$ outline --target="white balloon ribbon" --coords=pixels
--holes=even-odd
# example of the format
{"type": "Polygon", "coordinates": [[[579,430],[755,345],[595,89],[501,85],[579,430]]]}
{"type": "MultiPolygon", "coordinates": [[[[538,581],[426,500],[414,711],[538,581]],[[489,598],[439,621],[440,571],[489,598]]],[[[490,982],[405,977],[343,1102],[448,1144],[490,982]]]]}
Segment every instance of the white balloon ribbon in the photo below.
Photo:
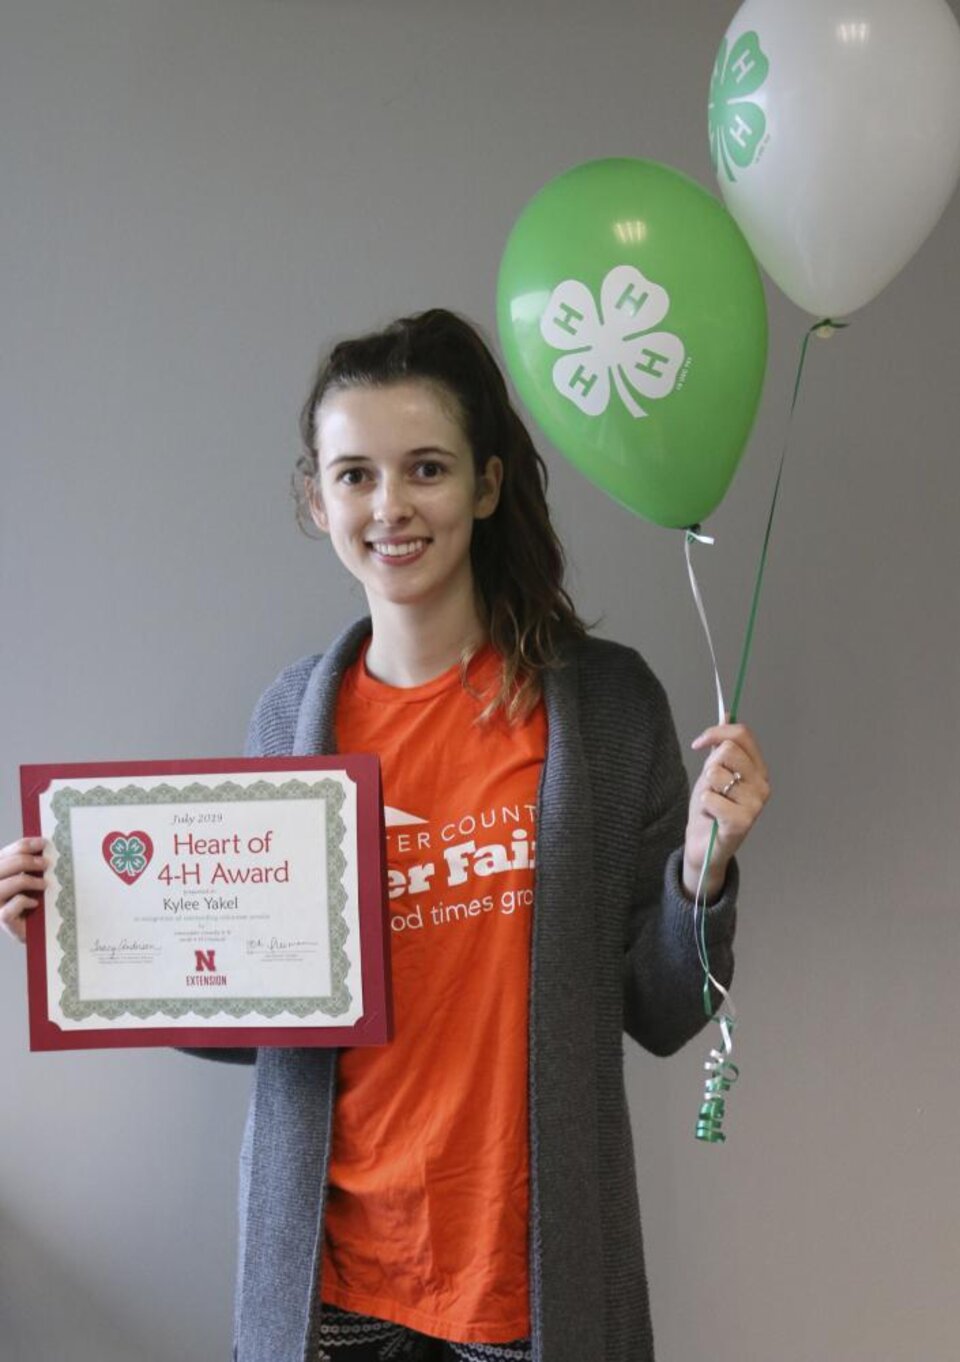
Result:
{"type": "Polygon", "coordinates": [[[724,724],[727,712],[715,650],[701,594],[691,558],[691,544],[695,542],[712,546],[715,542],[714,538],[703,534],[699,526],[694,526],[687,529],[684,536],[684,550],[688,574],[695,602],[706,637],[713,667],[718,709],[718,724],[724,724]]]}

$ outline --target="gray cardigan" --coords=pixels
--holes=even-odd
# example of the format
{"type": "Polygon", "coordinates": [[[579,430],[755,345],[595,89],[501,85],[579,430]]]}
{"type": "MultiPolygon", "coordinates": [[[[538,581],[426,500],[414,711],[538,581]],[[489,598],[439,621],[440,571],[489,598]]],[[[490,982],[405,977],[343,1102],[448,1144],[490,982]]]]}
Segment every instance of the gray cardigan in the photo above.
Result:
{"type": "MultiPolygon", "coordinates": [[[[531,945],[529,1033],[530,1301],[533,1362],[652,1362],[653,1349],[632,1140],[623,1077],[623,1031],[657,1056],[673,1053],[706,1025],[691,909],[679,882],[689,786],[666,696],[640,655],[619,644],[591,639],[569,646],[562,666],[546,673],[547,749],[538,795],[538,849],[531,945]]],[[[338,1057],[336,1049],[266,1049],[201,1052],[209,1057],[257,1063],[242,1152],[235,1362],[316,1362],[325,1197],[338,1057]]],[[[371,627],[367,618],[348,627],[323,656],[306,658],[284,671],[262,696],[251,719],[247,750],[251,756],[335,752],[334,721],[339,682],[371,627]]],[[[721,900],[708,910],[706,928],[712,973],[726,985],[731,977],[738,867],[732,863],[721,900]]]]}

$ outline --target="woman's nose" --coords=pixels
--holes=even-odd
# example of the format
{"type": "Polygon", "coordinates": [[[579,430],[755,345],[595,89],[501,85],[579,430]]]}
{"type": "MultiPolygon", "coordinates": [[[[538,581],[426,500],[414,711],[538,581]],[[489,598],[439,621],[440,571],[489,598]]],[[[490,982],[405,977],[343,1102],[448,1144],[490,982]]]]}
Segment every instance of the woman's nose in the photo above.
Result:
{"type": "Polygon", "coordinates": [[[386,476],[378,487],[373,511],[374,519],[384,524],[392,524],[401,523],[413,514],[409,496],[402,480],[386,476]]]}

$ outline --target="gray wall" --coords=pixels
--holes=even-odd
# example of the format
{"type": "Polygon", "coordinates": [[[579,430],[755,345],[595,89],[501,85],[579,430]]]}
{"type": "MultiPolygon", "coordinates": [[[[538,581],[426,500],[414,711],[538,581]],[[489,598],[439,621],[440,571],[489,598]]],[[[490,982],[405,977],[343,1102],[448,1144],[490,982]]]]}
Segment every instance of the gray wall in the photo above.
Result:
{"type": "MultiPolygon", "coordinates": [[[[736,4],[678,0],[459,5],[429,0],[5,0],[0,27],[2,347],[2,843],[19,835],[18,762],[226,754],[239,751],[250,705],[282,664],[320,647],[363,603],[328,550],[295,533],[287,491],[299,407],[317,351],[328,339],[434,303],[465,310],[493,333],[495,269],[512,220],[541,183],[579,161],[608,154],[653,156],[713,185],[702,117],[713,52],[736,4]]],[[[920,255],[848,331],[812,350],[743,712],[761,735],[774,776],[774,800],[745,855],[737,988],[741,1082],[731,1098],[725,1148],[701,1147],[692,1136],[706,1043],[659,1062],[631,1047],[627,1062],[660,1359],[800,1362],[935,1362],[956,1356],[956,870],[960,712],[956,332],[959,204],[955,200],[920,255]]],[[[28,1055],[23,953],[10,942],[0,953],[5,1058],[0,1145],[0,1352],[4,1362],[202,1362],[227,1355],[233,1260],[233,1185],[247,1075],[162,1052],[28,1055]]],[[[605,616],[602,632],[641,647],[667,686],[686,742],[712,718],[711,680],[675,534],[630,518],[551,452],[552,498],[583,613],[605,616]]],[[[760,418],[731,493],[710,523],[720,542],[698,559],[726,676],[732,682],[805,317],[771,287],[771,363],[760,418]]]]}

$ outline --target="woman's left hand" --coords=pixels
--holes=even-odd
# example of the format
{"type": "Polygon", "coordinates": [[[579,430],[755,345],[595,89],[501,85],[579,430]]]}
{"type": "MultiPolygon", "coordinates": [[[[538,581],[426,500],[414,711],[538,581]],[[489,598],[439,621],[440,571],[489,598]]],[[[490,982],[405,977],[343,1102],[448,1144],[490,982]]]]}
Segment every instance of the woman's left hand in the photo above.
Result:
{"type": "Polygon", "coordinates": [[[694,749],[713,748],[691,793],[684,851],[683,884],[689,898],[694,900],[714,821],[717,831],[704,886],[707,903],[719,896],[725,880],[728,865],[762,811],[770,795],[768,772],[755,736],[745,724],[730,722],[708,728],[691,744],[694,749]]]}

